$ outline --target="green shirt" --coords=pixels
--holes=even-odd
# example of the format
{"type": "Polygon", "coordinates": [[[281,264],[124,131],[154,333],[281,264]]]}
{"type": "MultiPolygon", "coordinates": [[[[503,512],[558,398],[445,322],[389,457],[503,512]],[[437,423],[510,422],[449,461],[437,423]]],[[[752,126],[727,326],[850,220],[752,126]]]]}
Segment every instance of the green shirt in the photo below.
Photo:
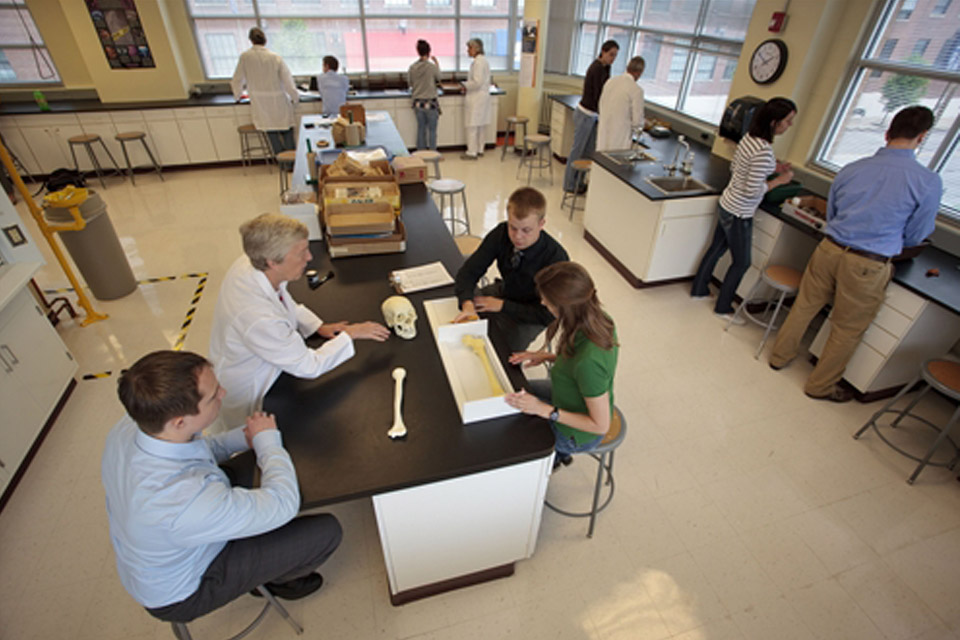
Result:
{"type": "MultiPolygon", "coordinates": [[[[560,409],[575,413],[588,414],[585,398],[592,398],[608,393],[612,417],[614,401],[613,383],[619,348],[616,344],[610,350],[603,350],[589,339],[579,330],[574,337],[574,357],[568,357],[559,353],[550,372],[553,404],[560,409]]],[[[559,432],[567,436],[572,436],[578,445],[596,438],[598,434],[573,428],[558,422],[556,426],[559,432]]],[[[614,332],[614,342],[616,343],[616,332],[614,332]]]]}

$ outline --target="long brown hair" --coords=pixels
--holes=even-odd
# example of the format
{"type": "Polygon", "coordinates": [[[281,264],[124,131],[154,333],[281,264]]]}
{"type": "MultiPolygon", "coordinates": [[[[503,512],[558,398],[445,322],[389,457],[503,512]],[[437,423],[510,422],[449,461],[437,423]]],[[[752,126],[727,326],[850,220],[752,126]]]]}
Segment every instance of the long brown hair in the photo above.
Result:
{"type": "Polygon", "coordinates": [[[603,311],[596,294],[594,283],[586,270],[579,264],[567,261],[555,263],[539,271],[535,277],[536,286],[541,296],[547,300],[556,308],[558,318],[548,327],[547,334],[548,343],[560,332],[558,352],[568,357],[574,357],[574,341],[577,331],[582,331],[589,340],[604,350],[610,350],[615,346],[614,331],[614,323],[603,311]]]}

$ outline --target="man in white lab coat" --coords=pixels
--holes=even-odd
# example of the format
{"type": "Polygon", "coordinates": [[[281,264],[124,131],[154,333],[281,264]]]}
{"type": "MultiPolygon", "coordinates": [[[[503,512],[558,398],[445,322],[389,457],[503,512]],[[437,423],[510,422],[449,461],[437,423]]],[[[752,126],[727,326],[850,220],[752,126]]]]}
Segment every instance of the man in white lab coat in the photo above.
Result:
{"type": "Polygon", "coordinates": [[[491,119],[491,98],[489,90],[491,76],[489,62],[485,59],[483,42],[476,37],[467,42],[467,54],[474,59],[471,65],[468,78],[463,84],[465,93],[464,102],[464,121],[466,129],[467,147],[466,153],[461,155],[461,159],[468,160],[476,160],[483,151],[483,134],[491,119]]]}
{"type": "Polygon", "coordinates": [[[309,250],[307,228],[297,220],[280,214],[264,213],[240,226],[245,254],[236,260],[227,273],[221,286],[211,330],[210,357],[217,377],[227,392],[221,410],[222,428],[233,428],[261,406],[263,398],[281,372],[302,378],[316,378],[354,356],[354,339],[367,339],[383,342],[389,335],[389,329],[376,322],[349,323],[345,322],[325,323],[311,310],[295,301],[287,290],[287,282],[301,277],[312,256],[309,250]],[[307,346],[304,339],[315,333],[328,340],[315,350],[307,346]]]}
{"type": "Polygon", "coordinates": [[[631,147],[633,130],[644,123],[644,92],[637,82],[645,69],[645,60],[640,56],[635,56],[628,62],[625,73],[611,79],[604,84],[599,102],[599,114],[596,151],[627,149],[631,147]]]}
{"type": "Polygon", "coordinates": [[[267,132],[274,153],[295,149],[293,129],[295,122],[294,105],[299,102],[299,95],[288,67],[279,55],[265,48],[266,36],[260,28],[254,27],[249,30],[249,38],[253,46],[241,55],[230,84],[234,96],[238,101],[245,88],[249,93],[253,123],[258,130],[267,132]]]}

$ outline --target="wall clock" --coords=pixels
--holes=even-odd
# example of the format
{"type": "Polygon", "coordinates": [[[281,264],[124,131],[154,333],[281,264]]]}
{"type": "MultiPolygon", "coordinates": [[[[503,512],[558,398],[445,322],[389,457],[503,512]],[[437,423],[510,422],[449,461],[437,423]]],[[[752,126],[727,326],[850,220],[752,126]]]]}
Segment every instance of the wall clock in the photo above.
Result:
{"type": "Polygon", "coordinates": [[[757,46],[750,59],[750,76],[757,84],[770,84],[777,80],[781,75],[786,67],[788,52],[786,44],[781,39],[768,39],[757,46]]]}

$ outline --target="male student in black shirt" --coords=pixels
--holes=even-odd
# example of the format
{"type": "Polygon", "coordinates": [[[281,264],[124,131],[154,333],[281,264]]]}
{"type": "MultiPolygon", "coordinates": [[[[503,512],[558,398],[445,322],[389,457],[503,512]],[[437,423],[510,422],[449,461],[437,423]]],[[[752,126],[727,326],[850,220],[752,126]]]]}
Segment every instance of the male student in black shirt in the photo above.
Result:
{"type": "Polygon", "coordinates": [[[533,278],[539,270],[553,263],[570,260],[567,253],[559,243],[543,230],[545,223],[546,201],[542,193],[530,187],[522,187],[512,193],[507,204],[508,219],[489,232],[478,248],[465,262],[457,273],[455,287],[461,311],[454,322],[476,319],[478,312],[486,314],[491,323],[498,325],[506,336],[511,352],[525,350],[533,339],[555,318],[541,303],[533,278]],[[495,260],[502,279],[475,292],[478,282],[495,260]]]}

